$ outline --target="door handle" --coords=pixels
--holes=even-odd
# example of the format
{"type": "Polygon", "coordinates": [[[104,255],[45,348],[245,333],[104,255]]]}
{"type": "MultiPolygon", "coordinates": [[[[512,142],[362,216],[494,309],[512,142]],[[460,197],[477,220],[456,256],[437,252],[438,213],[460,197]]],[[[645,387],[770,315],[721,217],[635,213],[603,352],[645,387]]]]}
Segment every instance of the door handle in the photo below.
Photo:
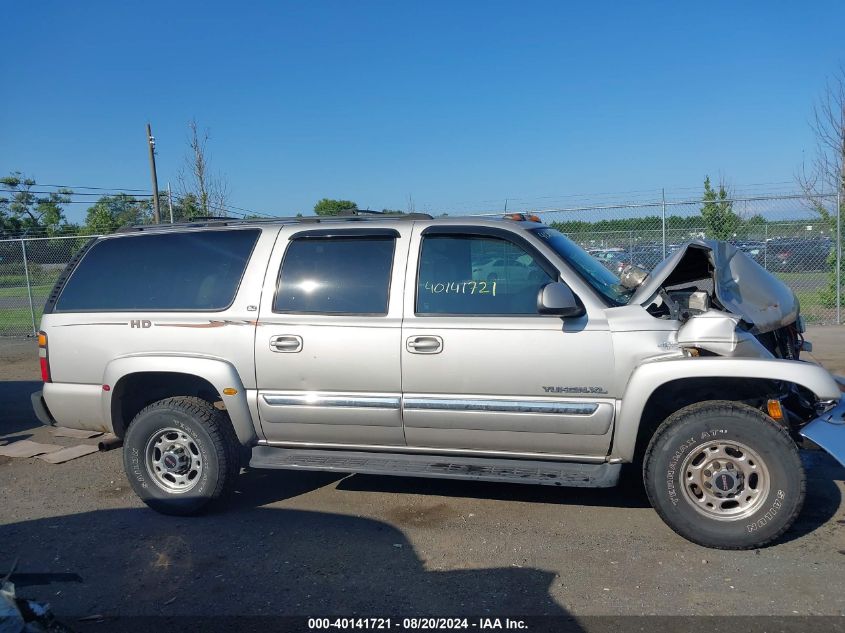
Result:
{"type": "Polygon", "coordinates": [[[436,354],[441,352],[443,348],[443,341],[441,337],[432,335],[423,335],[421,336],[414,336],[407,339],[406,344],[408,351],[412,353],[425,354],[436,354]]]}
{"type": "Polygon", "coordinates": [[[303,341],[301,336],[295,335],[277,335],[271,337],[269,342],[271,351],[283,353],[295,353],[301,351],[303,347],[303,341]]]}

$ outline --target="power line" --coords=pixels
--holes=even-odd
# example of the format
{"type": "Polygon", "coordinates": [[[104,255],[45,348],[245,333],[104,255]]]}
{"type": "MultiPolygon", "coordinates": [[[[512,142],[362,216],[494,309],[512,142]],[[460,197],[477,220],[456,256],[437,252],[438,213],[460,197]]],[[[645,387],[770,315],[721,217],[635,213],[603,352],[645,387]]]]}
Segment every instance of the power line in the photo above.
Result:
{"type": "MultiPolygon", "coordinates": [[[[152,197],[152,194],[134,194],[117,191],[111,194],[82,192],[71,191],[70,193],[63,194],[58,191],[21,190],[20,193],[37,194],[47,195],[52,194],[60,195],[77,196],[102,197],[109,195],[113,195],[117,196],[122,194],[134,198],[147,198],[152,197]]],[[[18,193],[18,191],[9,190],[8,193],[18,193]]]]}
{"type": "MultiPolygon", "coordinates": [[[[72,192],[68,194],[61,194],[55,191],[28,190],[25,193],[36,195],[48,195],[53,194],[62,195],[66,195],[72,198],[85,196],[102,198],[108,195],[114,196],[125,195],[130,198],[140,201],[147,201],[154,196],[151,194],[131,194],[124,191],[116,191],[109,193],[72,192]]],[[[272,214],[266,213],[232,205],[220,205],[206,204],[205,206],[216,211],[224,211],[229,212],[233,210],[235,215],[259,215],[265,217],[277,217],[272,214]]],[[[98,201],[84,200],[73,200],[59,201],[56,204],[87,204],[93,206],[98,201]]],[[[177,194],[173,196],[179,201],[189,200],[187,195],[180,196],[177,194]]],[[[109,191],[105,188],[100,188],[88,187],[85,189],[98,189],[101,191],[109,191]]],[[[13,190],[7,193],[15,193],[13,190]]]]}
{"type": "Polygon", "coordinates": [[[145,189],[135,189],[119,187],[104,187],[82,186],[59,185],[42,183],[36,183],[37,186],[42,187],[50,187],[70,189],[74,190],[79,189],[87,190],[108,191],[139,192],[149,192],[149,195],[152,195],[151,190],[145,189]]]}

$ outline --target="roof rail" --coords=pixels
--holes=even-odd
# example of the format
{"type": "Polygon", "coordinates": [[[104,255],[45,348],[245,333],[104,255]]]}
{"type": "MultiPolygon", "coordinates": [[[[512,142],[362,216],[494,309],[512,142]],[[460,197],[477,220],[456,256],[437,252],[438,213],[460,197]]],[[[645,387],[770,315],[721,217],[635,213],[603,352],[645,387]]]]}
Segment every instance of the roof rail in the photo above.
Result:
{"type": "Polygon", "coordinates": [[[407,220],[432,219],[431,215],[423,213],[386,213],[378,211],[351,209],[337,215],[327,216],[302,216],[272,217],[252,219],[246,219],[211,216],[199,216],[184,222],[159,224],[133,225],[119,228],[116,233],[140,232],[154,230],[173,230],[181,228],[194,228],[276,223],[282,224],[335,222],[348,221],[362,221],[384,219],[407,220]]]}

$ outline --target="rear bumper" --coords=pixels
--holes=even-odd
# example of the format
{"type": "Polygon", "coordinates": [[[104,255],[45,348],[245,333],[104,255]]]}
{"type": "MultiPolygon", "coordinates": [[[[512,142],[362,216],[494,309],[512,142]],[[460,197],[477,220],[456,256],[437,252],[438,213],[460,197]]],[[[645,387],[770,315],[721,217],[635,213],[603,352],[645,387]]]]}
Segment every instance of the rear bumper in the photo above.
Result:
{"type": "Polygon", "coordinates": [[[47,426],[56,426],[56,421],[50,412],[44,399],[42,391],[38,391],[31,394],[31,400],[34,412],[38,420],[43,424],[47,426]]]}
{"type": "Polygon", "coordinates": [[[799,431],[800,435],[810,440],[822,448],[845,467],[845,398],[841,398],[835,407],[810,422],[799,431]]]}

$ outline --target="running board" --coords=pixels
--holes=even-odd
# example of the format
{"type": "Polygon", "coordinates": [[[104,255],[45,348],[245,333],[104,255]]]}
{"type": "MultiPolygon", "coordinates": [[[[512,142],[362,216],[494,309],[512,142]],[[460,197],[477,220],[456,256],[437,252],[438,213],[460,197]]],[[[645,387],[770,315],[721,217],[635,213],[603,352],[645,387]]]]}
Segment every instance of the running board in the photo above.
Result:
{"type": "Polygon", "coordinates": [[[614,486],[618,482],[621,464],[588,463],[433,455],[390,453],[374,453],[334,450],[293,449],[260,445],[252,449],[250,467],[258,469],[286,469],[437,478],[548,485],[554,486],[603,488],[614,486]]]}

